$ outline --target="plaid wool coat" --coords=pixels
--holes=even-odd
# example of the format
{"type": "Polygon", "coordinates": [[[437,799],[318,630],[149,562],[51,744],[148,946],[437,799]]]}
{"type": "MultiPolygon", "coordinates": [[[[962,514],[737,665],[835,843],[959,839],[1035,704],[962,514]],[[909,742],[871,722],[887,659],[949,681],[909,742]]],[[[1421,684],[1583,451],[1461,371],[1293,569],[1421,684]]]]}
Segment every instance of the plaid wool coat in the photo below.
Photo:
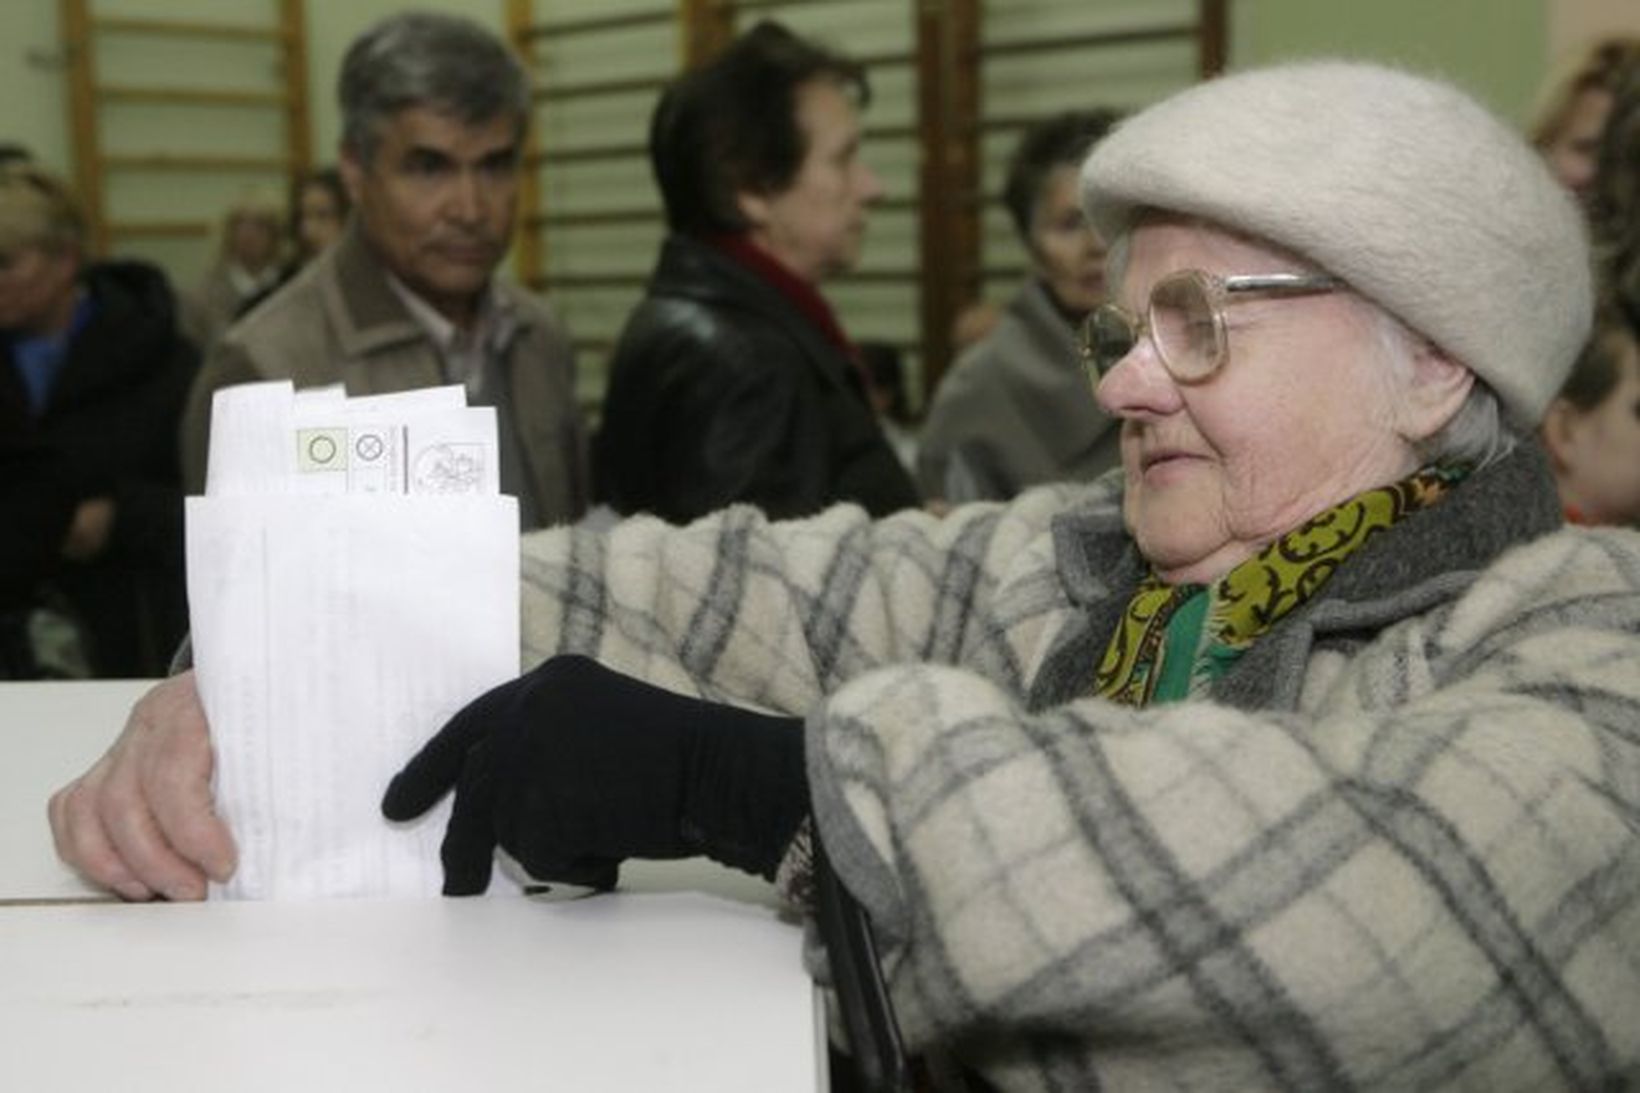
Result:
{"type": "Polygon", "coordinates": [[[605,532],[558,530],[524,540],[525,660],[573,651],[685,693],[804,716],[814,821],[838,872],[876,921],[900,1022],[913,1047],[947,1050],[1002,1089],[1611,1089],[1640,1081],[1640,533],[1561,529],[1553,488],[1538,453],[1526,446],[1369,542],[1217,682],[1213,699],[1133,711],[1087,695],[1094,663],[1144,566],[1121,529],[1116,482],[1038,489],[1007,505],[968,505],[941,519],[913,511],[873,523],[852,506],[781,524],[739,507],[679,529],[642,517],[605,532]]]}

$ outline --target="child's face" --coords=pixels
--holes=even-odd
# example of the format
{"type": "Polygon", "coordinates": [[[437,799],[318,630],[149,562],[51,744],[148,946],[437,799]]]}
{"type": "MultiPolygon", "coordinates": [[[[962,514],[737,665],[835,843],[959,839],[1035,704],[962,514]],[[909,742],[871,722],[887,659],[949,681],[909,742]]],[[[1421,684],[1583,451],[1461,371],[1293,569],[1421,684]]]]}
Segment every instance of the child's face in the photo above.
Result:
{"type": "Polygon", "coordinates": [[[1564,494],[1590,522],[1615,524],[1640,522],[1640,349],[1631,340],[1621,357],[1619,381],[1605,400],[1588,411],[1571,411],[1564,425],[1562,442],[1555,445],[1564,494]]]}
{"type": "Polygon", "coordinates": [[[1580,198],[1586,200],[1597,173],[1600,140],[1613,105],[1613,96],[1607,91],[1591,88],[1581,93],[1575,101],[1562,128],[1543,150],[1552,170],[1564,185],[1580,198]]]}

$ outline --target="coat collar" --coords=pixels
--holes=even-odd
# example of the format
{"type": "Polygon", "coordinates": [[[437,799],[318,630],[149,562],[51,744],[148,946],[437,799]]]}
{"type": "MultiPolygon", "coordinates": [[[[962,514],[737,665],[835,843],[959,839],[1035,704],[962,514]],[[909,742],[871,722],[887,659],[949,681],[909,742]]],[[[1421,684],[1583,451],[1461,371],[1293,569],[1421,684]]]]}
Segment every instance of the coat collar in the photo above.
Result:
{"type": "Polygon", "coordinates": [[[691,300],[711,308],[757,314],[789,335],[822,375],[864,399],[863,381],[849,356],[826,339],[818,328],[793,303],[757,274],[700,240],[674,233],[665,238],[650,286],[650,295],[691,300]]]}
{"type": "Polygon", "coordinates": [[[1043,282],[1039,278],[1031,276],[1008,306],[1008,310],[1031,336],[1042,341],[1044,359],[1067,364],[1079,375],[1083,372],[1077,330],[1055,304],[1043,282]]]}
{"type": "Polygon", "coordinates": [[[815,284],[801,277],[771,253],[752,241],[747,235],[730,233],[704,238],[702,242],[752,273],[781,296],[819,332],[833,346],[853,359],[857,352],[837,320],[835,313],[815,284]]]}
{"type": "Polygon", "coordinates": [[[795,310],[775,289],[754,273],[698,239],[675,233],[668,236],[663,243],[651,283],[654,294],[685,298],[712,305],[752,310],[786,321],[797,316],[795,310]]]}
{"type": "MultiPolygon", "coordinates": [[[[389,282],[387,269],[354,218],[334,248],[323,259],[319,278],[324,306],[345,356],[361,358],[391,347],[428,339],[429,335],[410,313],[389,282]]],[[[503,283],[492,278],[489,291],[495,292],[503,305],[510,303],[503,283]]],[[[509,309],[521,328],[531,320],[516,308],[509,309]]]]}
{"type": "MultiPolygon", "coordinates": [[[[1471,475],[1437,505],[1412,515],[1374,537],[1344,564],[1316,597],[1253,645],[1214,689],[1217,698],[1242,708],[1293,708],[1302,682],[1301,666],[1317,636],[1372,632],[1456,597],[1503,552],[1561,527],[1558,497],[1545,457],[1534,443],[1522,440],[1507,457],[1471,475]]],[[[1082,608],[1084,623],[1053,659],[1087,659],[1089,679],[1093,655],[1109,637],[1146,567],[1122,525],[1118,504],[1056,518],[1052,528],[1062,579],[1070,601],[1082,608]]],[[[1115,494],[1119,474],[1102,480],[1115,494]]]]}

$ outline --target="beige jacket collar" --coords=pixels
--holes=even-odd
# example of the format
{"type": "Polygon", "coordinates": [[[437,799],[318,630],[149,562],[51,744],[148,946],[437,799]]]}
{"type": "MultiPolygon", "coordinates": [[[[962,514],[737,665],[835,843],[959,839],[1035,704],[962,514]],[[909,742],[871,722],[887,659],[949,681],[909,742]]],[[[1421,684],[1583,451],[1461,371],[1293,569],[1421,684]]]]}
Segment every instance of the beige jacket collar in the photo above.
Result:
{"type": "MultiPolygon", "coordinates": [[[[389,347],[429,338],[429,332],[419,323],[390,284],[388,271],[353,219],[331,255],[335,276],[322,281],[323,303],[345,355],[360,358],[389,347]]],[[[503,298],[506,290],[500,281],[492,279],[489,290],[499,310],[508,317],[507,334],[515,334],[531,321],[503,298]]]]}

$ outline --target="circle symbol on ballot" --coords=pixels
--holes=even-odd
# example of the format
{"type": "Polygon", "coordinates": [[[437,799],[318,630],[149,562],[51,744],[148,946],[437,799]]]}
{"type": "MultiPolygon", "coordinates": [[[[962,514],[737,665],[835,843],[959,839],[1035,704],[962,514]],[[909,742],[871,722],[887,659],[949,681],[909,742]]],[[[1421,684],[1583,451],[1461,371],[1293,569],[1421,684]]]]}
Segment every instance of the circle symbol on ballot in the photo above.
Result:
{"type": "Polygon", "coordinates": [[[297,430],[297,456],[298,470],[302,472],[333,472],[346,470],[348,457],[347,432],[344,428],[328,427],[324,428],[305,428],[297,430]]]}
{"type": "Polygon", "coordinates": [[[375,433],[366,433],[358,438],[355,444],[355,454],[363,461],[375,461],[381,457],[386,447],[381,436],[375,433]]]}

